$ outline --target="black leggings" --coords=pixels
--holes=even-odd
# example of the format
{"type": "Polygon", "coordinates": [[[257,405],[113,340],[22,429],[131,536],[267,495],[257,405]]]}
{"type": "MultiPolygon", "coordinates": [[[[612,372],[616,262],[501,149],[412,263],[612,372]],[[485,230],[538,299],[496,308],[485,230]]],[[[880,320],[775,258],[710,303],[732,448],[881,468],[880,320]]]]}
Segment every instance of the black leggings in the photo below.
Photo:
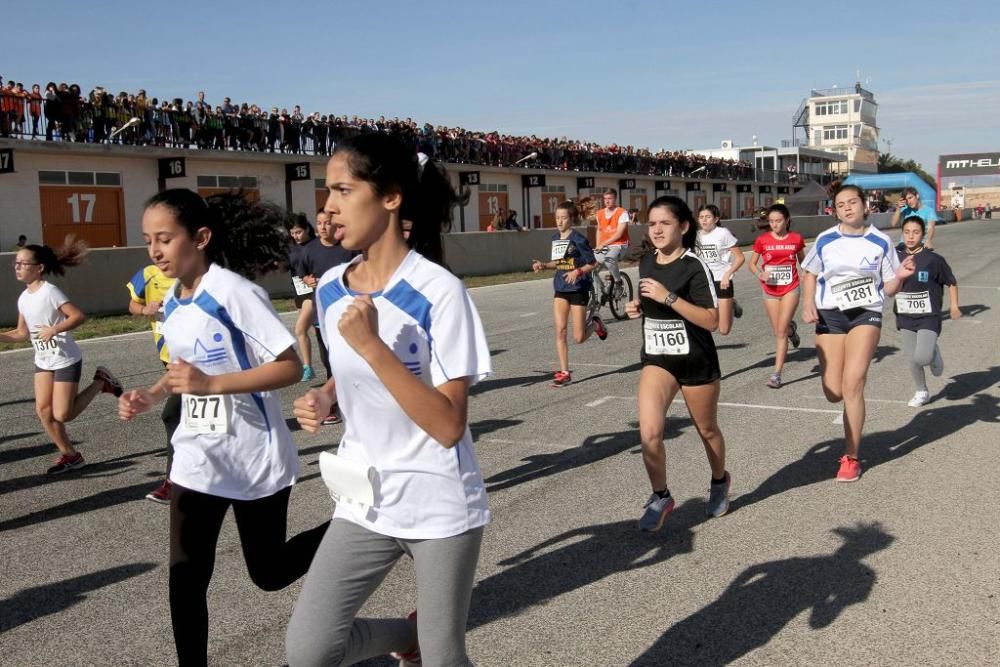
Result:
{"type": "Polygon", "coordinates": [[[167,435],[167,467],[166,471],[168,480],[172,464],[174,450],[172,444],[172,437],[180,423],[182,398],[181,394],[171,394],[167,398],[163,409],[161,413],[161,421],[163,422],[167,435]]]}
{"type": "Polygon", "coordinates": [[[229,507],[233,508],[245,562],[252,581],[262,590],[273,591],[283,589],[306,572],[329,524],[325,522],[286,541],[287,510],[291,486],[267,497],[248,501],[232,500],[183,488],[175,485],[172,490],[170,512],[170,550],[169,595],[173,632],[180,667],[207,665],[208,625],[207,592],[214,568],[216,545],[223,521],[229,507]]]}
{"type": "Polygon", "coordinates": [[[322,362],[327,374],[327,380],[332,377],[332,371],[330,363],[328,349],[322,336],[320,327],[314,326],[315,335],[319,349],[322,362]]]}

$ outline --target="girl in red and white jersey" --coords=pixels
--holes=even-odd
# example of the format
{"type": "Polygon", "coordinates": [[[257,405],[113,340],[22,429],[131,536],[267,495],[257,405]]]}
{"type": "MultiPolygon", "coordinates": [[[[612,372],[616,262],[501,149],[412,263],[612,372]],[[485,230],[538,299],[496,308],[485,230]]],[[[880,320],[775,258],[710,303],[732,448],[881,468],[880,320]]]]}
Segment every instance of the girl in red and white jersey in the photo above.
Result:
{"type": "Polygon", "coordinates": [[[760,281],[763,292],[764,304],[776,341],[775,368],[767,383],[768,388],[781,388],[781,375],[786,358],[789,340],[798,349],[800,340],[794,318],[800,296],[798,265],[804,257],[804,242],[801,235],[790,230],[791,224],[790,212],[784,204],[774,204],[767,209],[767,219],[770,229],[755,240],[748,268],[760,281]]]}

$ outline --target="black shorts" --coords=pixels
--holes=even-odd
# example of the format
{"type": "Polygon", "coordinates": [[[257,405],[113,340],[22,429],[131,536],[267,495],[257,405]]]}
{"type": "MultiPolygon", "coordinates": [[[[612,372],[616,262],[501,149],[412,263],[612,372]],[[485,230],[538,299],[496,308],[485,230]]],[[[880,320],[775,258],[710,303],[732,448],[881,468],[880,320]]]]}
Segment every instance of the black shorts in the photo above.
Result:
{"type": "Polygon", "coordinates": [[[587,306],[590,299],[590,292],[554,292],[554,298],[567,300],[571,306],[587,306]]]}
{"type": "Polygon", "coordinates": [[[865,325],[875,326],[880,329],[882,322],[882,313],[861,308],[855,308],[844,311],[837,309],[818,309],[819,320],[814,331],[817,335],[826,334],[846,334],[855,327],[865,325]]]}
{"type": "Polygon", "coordinates": [[[641,363],[643,367],[650,365],[656,366],[665,370],[675,378],[680,386],[697,386],[709,384],[721,378],[721,372],[717,354],[703,355],[670,356],[660,355],[647,355],[643,349],[641,353],[641,363]]]}
{"type": "Polygon", "coordinates": [[[314,294],[310,293],[311,294],[299,295],[294,296],[294,302],[297,309],[301,309],[304,302],[313,300],[314,294]]]}
{"type": "Polygon", "coordinates": [[[79,383],[82,375],[82,359],[69,366],[54,370],[46,370],[35,366],[35,373],[41,373],[45,372],[54,373],[54,382],[60,382],[79,383]]]}
{"type": "Polygon", "coordinates": [[[722,290],[720,281],[714,281],[714,287],[717,298],[721,298],[730,299],[734,298],[734,284],[733,280],[730,280],[728,288],[722,290]]]}

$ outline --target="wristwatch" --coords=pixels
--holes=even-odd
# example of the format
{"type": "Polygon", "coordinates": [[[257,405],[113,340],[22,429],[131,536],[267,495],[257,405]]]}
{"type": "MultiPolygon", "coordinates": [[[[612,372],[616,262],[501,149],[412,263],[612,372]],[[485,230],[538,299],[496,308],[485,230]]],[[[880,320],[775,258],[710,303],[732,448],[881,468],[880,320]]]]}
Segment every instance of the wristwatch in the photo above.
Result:
{"type": "Polygon", "coordinates": [[[669,291],[664,300],[664,305],[668,306],[672,306],[678,299],[678,295],[669,291]]]}

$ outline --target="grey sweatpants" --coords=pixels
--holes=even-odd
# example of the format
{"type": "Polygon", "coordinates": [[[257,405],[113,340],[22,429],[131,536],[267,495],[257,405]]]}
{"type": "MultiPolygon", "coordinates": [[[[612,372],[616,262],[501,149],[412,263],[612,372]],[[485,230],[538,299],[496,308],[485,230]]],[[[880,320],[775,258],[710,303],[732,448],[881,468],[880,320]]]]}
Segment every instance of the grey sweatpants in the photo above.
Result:
{"type": "Polygon", "coordinates": [[[928,392],[924,371],[924,367],[930,365],[939,352],[937,344],[938,334],[931,330],[922,329],[917,331],[913,331],[905,329],[900,329],[903,348],[909,363],[909,369],[916,385],[917,391],[928,392]]]}
{"type": "Polygon", "coordinates": [[[438,539],[406,540],[385,536],[338,518],[331,523],[310,567],[287,629],[286,654],[290,667],[351,665],[368,658],[408,650],[417,639],[408,621],[401,619],[356,619],[358,611],[401,557],[409,554],[413,559],[417,585],[418,635],[423,664],[435,667],[471,665],[465,649],[465,633],[473,583],[483,532],[482,527],[451,537],[438,539]]]}

